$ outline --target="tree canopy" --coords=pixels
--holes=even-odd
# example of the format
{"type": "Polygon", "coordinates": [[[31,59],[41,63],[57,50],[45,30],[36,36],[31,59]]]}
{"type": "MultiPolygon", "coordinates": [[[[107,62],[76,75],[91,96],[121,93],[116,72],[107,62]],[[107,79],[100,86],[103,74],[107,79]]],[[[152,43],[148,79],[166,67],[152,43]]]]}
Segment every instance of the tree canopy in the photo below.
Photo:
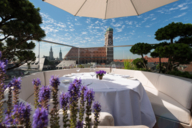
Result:
{"type": "Polygon", "coordinates": [[[130,50],[133,54],[137,54],[142,56],[143,61],[143,65],[144,65],[146,69],[147,67],[145,63],[143,55],[145,55],[149,53],[150,53],[150,52],[152,48],[153,47],[149,44],[145,43],[138,43],[134,45],[133,45],[130,50]]]}
{"type": "Polygon", "coordinates": [[[186,28],[184,24],[180,22],[176,23],[173,22],[164,27],[157,30],[155,34],[156,37],[154,38],[157,39],[159,41],[166,40],[170,40],[171,42],[172,43],[173,43],[173,39],[184,34],[184,31],[186,28]]]}
{"type": "Polygon", "coordinates": [[[18,61],[17,66],[14,67],[20,66],[21,63],[26,62],[30,60],[34,60],[35,58],[35,53],[31,50],[35,47],[35,43],[31,40],[35,40],[40,41],[45,35],[44,31],[40,26],[41,22],[42,24],[42,19],[39,13],[39,8],[35,8],[34,5],[27,0],[1,0],[0,3],[0,10],[1,8],[0,15],[0,45],[0,50],[1,50],[3,54],[3,58],[8,58],[6,59],[12,60],[17,59],[18,61]]]}
{"type": "Polygon", "coordinates": [[[170,40],[170,43],[164,44],[159,43],[161,44],[156,45],[154,52],[151,55],[155,57],[156,56],[169,58],[169,60],[166,68],[166,72],[173,70],[173,68],[176,64],[177,66],[180,64],[185,64],[189,63],[192,59],[191,48],[190,48],[192,45],[192,24],[184,24],[180,22],[176,23],[172,22],[172,23],[164,27],[157,30],[155,34],[155,39],[160,40],[170,40]],[[176,37],[180,37],[178,41],[173,41],[176,37]]]}

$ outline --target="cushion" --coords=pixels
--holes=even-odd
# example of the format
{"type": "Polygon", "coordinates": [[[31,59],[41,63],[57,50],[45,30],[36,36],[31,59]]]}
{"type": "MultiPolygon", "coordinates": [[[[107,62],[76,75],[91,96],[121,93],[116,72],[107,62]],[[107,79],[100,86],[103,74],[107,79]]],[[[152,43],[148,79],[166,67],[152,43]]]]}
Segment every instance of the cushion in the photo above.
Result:
{"type": "Polygon", "coordinates": [[[45,85],[44,73],[42,72],[37,72],[39,73],[34,73],[30,75],[22,77],[21,80],[22,81],[21,84],[21,91],[19,95],[19,99],[20,98],[24,100],[28,99],[34,92],[34,86],[32,84],[33,79],[35,79],[39,78],[41,81],[41,85],[45,85]]]}
{"type": "Polygon", "coordinates": [[[130,77],[134,77],[134,75],[136,71],[135,70],[131,70],[121,69],[115,69],[113,70],[115,74],[124,75],[129,75],[130,77]]]}
{"type": "Polygon", "coordinates": [[[158,90],[168,95],[172,98],[179,102],[184,107],[188,109],[192,108],[191,107],[192,99],[191,100],[192,94],[192,83],[188,81],[183,80],[178,78],[173,77],[164,75],[160,75],[158,81],[158,90]]]}
{"type": "Polygon", "coordinates": [[[179,122],[186,123],[186,124],[190,124],[191,117],[190,112],[189,110],[184,107],[179,103],[175,100],[163,93],[158,91],[155,89],[150,88],[145,86],[146,87],[144,87],[151,102],[155,115],[166,118],[179,122]]]}
{"type": "Polygon", "coordinates": [[[158,86],[157,82],[160,75],[158,73],[154,73],[141,71],[135,71],[134,78],[138,79],[142,84],[143,86],[147,86],[151,88],[156,89],[158,90],[158,86]]]}

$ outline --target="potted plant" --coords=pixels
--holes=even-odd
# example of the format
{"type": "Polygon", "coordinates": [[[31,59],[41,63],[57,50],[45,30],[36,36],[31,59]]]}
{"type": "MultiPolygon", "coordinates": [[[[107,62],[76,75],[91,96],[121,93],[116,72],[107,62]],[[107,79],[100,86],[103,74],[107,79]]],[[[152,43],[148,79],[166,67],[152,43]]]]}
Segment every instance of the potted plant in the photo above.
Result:
{"type": "Polygon", "coordinates": [[[102,80],[102,79],[104,75],[105,73],[106,75],[106,71],[102,70],[97,71],[96,73],[100,80],[102,80]]]}

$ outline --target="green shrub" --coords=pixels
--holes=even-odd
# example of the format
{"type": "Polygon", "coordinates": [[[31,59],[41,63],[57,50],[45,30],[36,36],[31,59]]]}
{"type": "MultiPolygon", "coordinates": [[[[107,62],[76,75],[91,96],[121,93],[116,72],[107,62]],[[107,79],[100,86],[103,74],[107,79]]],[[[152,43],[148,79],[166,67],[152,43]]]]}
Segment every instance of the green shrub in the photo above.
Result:
{"type": "Polygon", "coordinates": [[[176,71],[170,71],[166,73],[168,74],[178,76],[179,76],[192,79],[192,74],[189,74],[191,73],[184,71],[186,72],[183,72],[175,70],[176,71]]]}
{"type": "Polygon", "coordinates": [[[84,68],[84,66],[82,65],[78,65],[78,68],[84,68]]]}
{"type": "Polygon", "coordinates": [[[127,69],[132,69],[132,70],[136,69],[135,65],[132,63],[130,59],[128,59],[124,61],[124,68],[127,69]]]}
{"type": "MultiPolygon", "coordinates": [[[[161,63],[161,72],[164,73],[166,72],[166,65],[168,64],[161,63]]],[[[156,67],[156,69],[158,69],[159,70],[160,68],[160,64],[158,63],[156,67]]]]}
{"type": "Polygon", "coordinates": [[[136,58],[138,59],[134,59],[132,63],[138,68],[144,68],[144,66],[145,68],[144,63],[147,64],[147,59],[146,61],[145,59],[143,64],[143,59],[141,58],[136,58]]]}

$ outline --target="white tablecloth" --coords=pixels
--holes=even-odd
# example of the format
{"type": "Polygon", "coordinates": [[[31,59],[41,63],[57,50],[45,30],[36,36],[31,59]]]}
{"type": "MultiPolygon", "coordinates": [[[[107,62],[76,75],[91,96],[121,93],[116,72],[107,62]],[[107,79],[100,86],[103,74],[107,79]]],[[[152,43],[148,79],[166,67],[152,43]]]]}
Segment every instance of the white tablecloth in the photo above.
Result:
{"type": "Polygon", "coordinates": [[[69,79],[72,80],[75,78],[81,78],[84,85],[89,85],[88,88],[92,88],[95,92],[95,101],[99,101],[102,107],[102,112],[107,112],[113,115],[115,121],[115,125],[118,126],[139,125],[145,125],[151,128],[153,127],[156,122],[155,116],[150,102],[148,97],[142,85],[139,81],[135,80],[128,79],[118,75],[112,75],[106,74],[103,78],[103,80],[98,80],[95,75],[92,79],[92,76],[88,73],[77,73],[79,74],[74,74],[71,76],[66,77],[64,76],[60,78],[61,83],[60,90],[67,92],[68,88],[69,85],[66,85],[61,82],[65,79],[69,79]]]}

